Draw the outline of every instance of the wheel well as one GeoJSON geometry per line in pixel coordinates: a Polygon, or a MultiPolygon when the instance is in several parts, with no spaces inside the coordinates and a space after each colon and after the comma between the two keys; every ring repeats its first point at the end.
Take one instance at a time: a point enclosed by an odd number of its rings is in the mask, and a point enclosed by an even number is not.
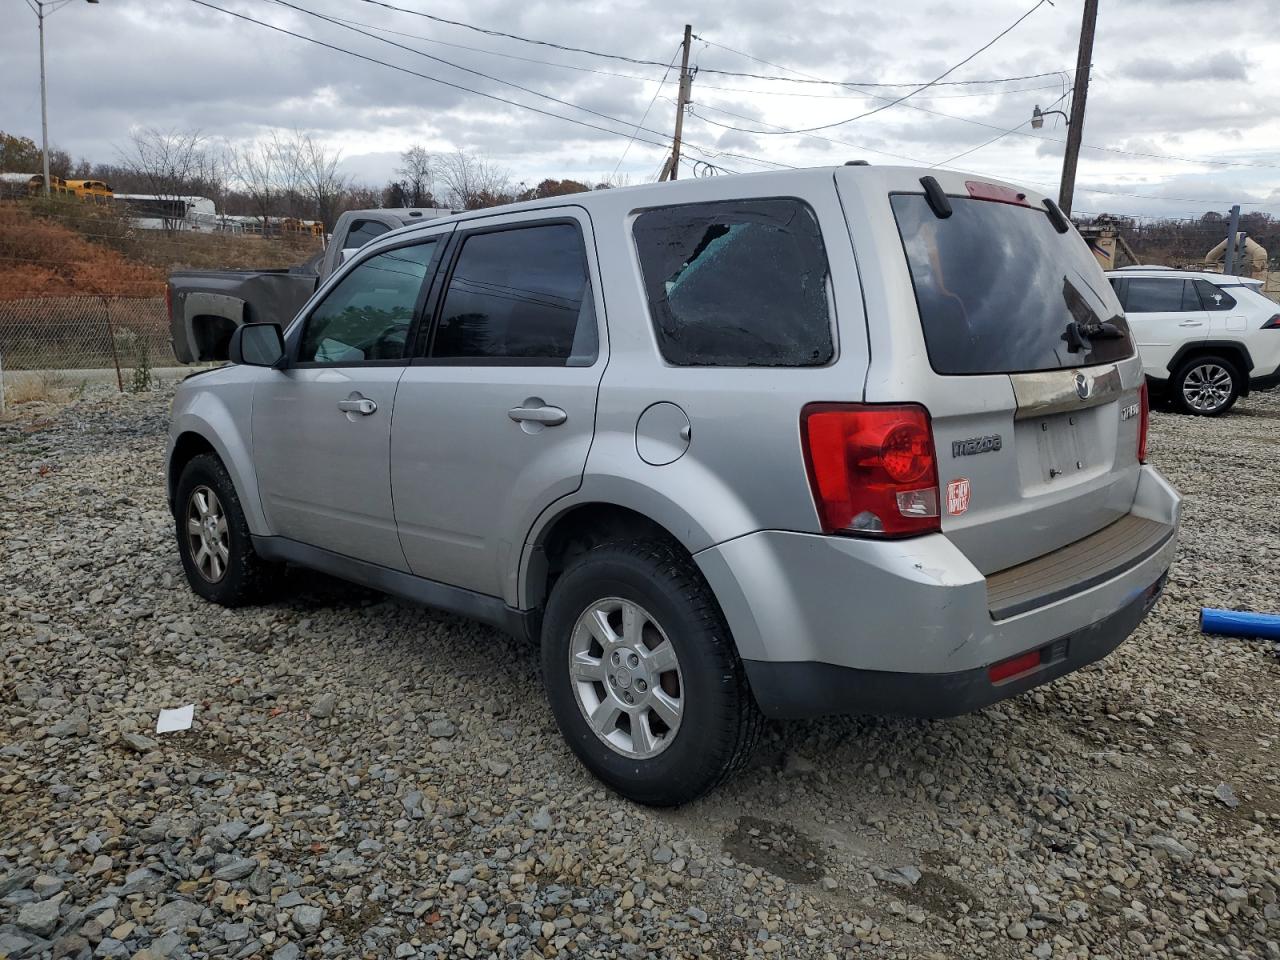
{"type": "Polygon", "coordinates": [[[1244,348],[1235,343],[1203,343],[1186,349],[1173,359],[1170,365],[1170,374],[1174,375],[1191,361],[1203,357],[1221,357],[1232,362],[1243,378],[1248,379],[1249,371],[1253,369],[1253,359],[1244,348]]]}
{"type": "Polygon", "coordinates": [[[222,316],[212,315],[199,315],[192,318],[191,328],[194,340],[193,348],[199,361],[225,361],[228,357],[228,348],[231,337],[238,325],[234,320],[222,316]]]}
{"type": "Polygon", "coordinates": [[[638,512],[615,504],[603,503],[590,503],[575,506],[553,521],[541,535],[535,548],[526,579],[526,598],[530,606],[541,606],[556,580],[570,562],[582,553],[600,544],[621,539],[657,539],[667,541],[684,551],[683,545],[662,525],[638,512]]]}
{"type": "Polygon", "coordinates": [[[194,458],[206,453],[216,453],[215,449],[206,438],[195,432],[185,432],[179,436],[174,446],[169,465],[168,486],[169,499],[172,503],[175,496],[179,479],[185,466],[194,458]]]}
{"type": "Polygon", "coordinates": [[[1170,366],[1171,379],[1177,376],[1178,372],[1191,361],[1208,356],[1218,356],[1233,363],[1240,378],[1240,395],[1247,395],[1249,391],[1252,360],[1246,349],[1242,346],[1230,343],[1211,343],[1192,347],[1177,355],[1170,366]]]}

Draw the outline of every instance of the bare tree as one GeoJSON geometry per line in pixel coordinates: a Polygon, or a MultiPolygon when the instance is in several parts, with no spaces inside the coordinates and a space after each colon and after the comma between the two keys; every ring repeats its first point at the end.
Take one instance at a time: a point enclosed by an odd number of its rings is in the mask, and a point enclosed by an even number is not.
{"type": "Polygon", "coordinates": [[[314,206],[316,216],[327,228],[331,230],[339,213],[338,208],[350,182],[350,178],[337,172],[342,152],[329,150],[309,135],[295,134],[296,153],[301,182],[305,192],[314,206]]]}
{"type": "Polygon", "coordinates": [[[509,172],[481,155],[459,150],[451,154],[440,154],[435,159],[439,176],[446,186],[448,203],[451,207],[472,210],[508,202],[512,197],[509,172]]]}
{"type": "Polygon", "coordinates": [[[206,148],[206,140],[199,131],[160,130],[155,128],[142,128],[132,131],[129,146],[119,150],[124,167],[147,184],[148,192],[175,208],[164,215],[165,228],[172,231],[185,216],[176,216],[180,199],[199,193],[221,193],[221,176],[216,160],[206,148]]]}
{"type": "Polygon", "coordinates": [[[237,184],[249,198],[255,215],[260,219],[264,234],[270,233],[271,218],[276,213],[282,192],[280,159],[272,139],[262,139],[228,149],[228,167],[237,184]]]}
{"type": "Polygon", "coordinates": [[[299,131],[288,133],[277,129],[271,132],[270,139],[281,202],[279,213],[302,218],[311,208],[305,196],[306,190],[303,171],[303,144],[306,137],[299,131]]]}
{"type": "Polygon", "coordinates": [[[403,178],[402,189],[410,205],[415,207],[424,206],[433,201],[434,187],[434,158],[425,148],[415,144],[401,154],[401,165],[395,172],[403,178]]]}

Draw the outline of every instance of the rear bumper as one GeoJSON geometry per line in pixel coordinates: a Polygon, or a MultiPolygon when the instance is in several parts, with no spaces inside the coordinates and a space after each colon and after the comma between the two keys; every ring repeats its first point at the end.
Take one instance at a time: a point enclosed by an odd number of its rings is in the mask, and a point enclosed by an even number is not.
{"type": "Polygon", "coordinates": [[[1250,377],[1249,385],[1252,390],[1263,390],[1272,389],[1280,385],[1280,365],[1274,371],[1258,376],[1250,377]]]}
{"type": "Polygon", "coordinates": [[[773,716],[805,716],[829,713],[881,713],[938,716],[959,713],[1016,694],[1106,655],[1131,633],[1155,599],[1175,553],[1179,495],[1152,467],[1143,467],[1131,515],[1167,526],[1168,535],[1102,582],[1086,578],[1075,591],[1049,590],[1038,604],[1020,604],[1016,613],[993,616],[994,597],[986,579],[944,535],[934,535],[896,542],[822,536],[781,531],[761,531],[703,550],[695,558],[720,602],[762,710],[773,716]],[[992,664],[1034,650],[1050,653],[1032,673],[993,686],[985,673],[992,664]]]}
{"type": "Polygon", "coordinates": [[[986,666],[948,673],[917,673],[864,670],[816,662],[796,663],[744,662],[753,692],[767,714],[776,718],[796,718],[851,712],[931,718],[953,717],[1022,693],[1104,658],[1128,638],[1154,604],[1162,591],[1167,577],[1163,573],[1156,581],[1116,613],[1041,648],[1042,660],[1036,669],[999,683],[991,683],[986,666]]]}

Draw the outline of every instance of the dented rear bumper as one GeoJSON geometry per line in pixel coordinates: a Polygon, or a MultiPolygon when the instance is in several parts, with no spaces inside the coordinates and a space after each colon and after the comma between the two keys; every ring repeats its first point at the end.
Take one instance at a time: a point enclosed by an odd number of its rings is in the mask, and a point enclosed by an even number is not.
{"type": "Polygon", "coordinates": [[[886,713],[939,716],[960,713],[1020,692],[1106,655],[1133,631],[1157,597],[1175,553],[1180,498],[1157,471],[1143,466],[1131,516],[1151,523],[1133,525],[1149,537],[1158,525],[1164,532],[1108,570],[1100,581],[1077,546],[1069,558],[1081,571],[1078,589],[1065,589],[1062,580],[1046,581],[1042,603],[1022,594],[1015,614],[1002,607],[985,578],[944,535],[885,541],[763,530],[699,552],[695,557],[721,604],[760,705],[771,716],[795,716],[831,713],[886,713]],[[1045,652],[1037,669],[998,684],[989,683],[987,669],[993,664],[1036,649],[1045,652]]]}

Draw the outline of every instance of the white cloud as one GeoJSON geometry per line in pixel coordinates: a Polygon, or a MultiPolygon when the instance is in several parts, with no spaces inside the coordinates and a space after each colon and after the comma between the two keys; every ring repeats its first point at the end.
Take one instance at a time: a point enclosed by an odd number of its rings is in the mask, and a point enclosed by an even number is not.
{"type": "MultiPolygon", "coordinates": [[[[519,180],[608,174],[653,96],[662,70],[483,35],[354,0],[290,0],[303,7],[412,35],[383,35],[415,50],[544,92],[617,120],[573,109],[261,0],[212,0],[220,5],[417,72],[614,130],[600,133],[314,46],[184,0],[106,0],[98,5],[70,3],[47,21],[51,140],[76,156],[111,162],[133,126],[196,128],[217,139],[244,140],[271,126],[302,128],[343,150],[347,170],[375,184],[392,175],[398,152],[419,141],[436,150],[465,146],[485,151],[519,180]],[[512,59],[547,60],[641,80],[512,59]]],[[[665,62],[674,54],[685,19],[694,25],[695,111],[684,127],[691,157],[702,147],[792,164],[828,164],[858,157],[891,163],[887,153],[933,163],[983,143],[1059,97],[1062,82],[1052,76],[993,88],[939,86],[901,105],[806,138],[728,131],[706,121],[766,129],[716,112],[716,107],[788,128],[826,124],[863,113],[910,88],[868,89],[861,95],[836,88],[721,75],[712,69],[773,75],[787,72],[725,48],[822,78],[880,82],[925,80],[971,53],[1027,9],[1030,0],[990,0],[976,16],[971,4],[947,3],[872,7],[783,5],[772,0],[690,1],[677,11],[636,0],[573,2],[538,0],[393,0],[402,6],[541,39],[665,62]]],[[[1280,14],[1280,0],[1235,0],[1230,18],[1208,0],[1134,0],[1102,8],[1084,142],[1140,153],[1280,165],[1280,124],[1273,116],[1280,76],[1264,66],[1280,59],[1280,44],[1257,27],[1280,14]]],[[[1085,149],[1080,164],[1080,208],[1186,215],[1209,209],[1200,202],[1254,198],[1280,206],[1280,170],[1264,166],[1220,167],[1085,149]],[[1163,199],[1084,193],[1093,188],[1163,199]]],[[[966,80],[1072,68],[1082,0],[1060,0],[1040,10],[949,79],[966,80]]],[[[35,18],[18,5],[0,36],[0,113],[7,131],[38,137],[39,111],[35,18]]],[[[1011,134],[955,162],[961,168],[1052,189],[1059,177],[1061,144],[1011,134]]],[[[635,180],[648,179],[661,163],[663,149],[636,142],[621,169],[635,180]]],[[[674,70],[644,124],[665,135],[673,122],[674,70]]],[[[1052,121],[1038,134],[1061,140],[1066,130],[1052,121]]],[[[748,161],[722,158],[723,165],[744,170],[759,168],[748,161]]]]}

